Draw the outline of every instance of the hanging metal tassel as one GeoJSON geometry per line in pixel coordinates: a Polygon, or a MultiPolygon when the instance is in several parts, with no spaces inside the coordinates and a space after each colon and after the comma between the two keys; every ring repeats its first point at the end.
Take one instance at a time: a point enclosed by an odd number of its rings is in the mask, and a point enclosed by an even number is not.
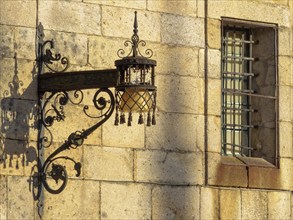
{"type": "Polygon", "coordinates": [[[129,112],[128,122],[128,126],[131,126],[132,118],[132,114],[133,113],[129,112]]]}
{"type": "Polygon", "coordinates": [[[143,124],[144,123],[143,118],[143,116],[141,112],[139,116],[138,124],[143,124]]]}
{"type": "Polygon", "coordinates": [[[151,119],[150,112],[148,112],[147,121],[147,126],[151,126],[151,119]]]}
{"type": "Polygon", "coordinates": [[[19,169],[19,162],[17,157],[16,165],[16,169],[19,169]]]}
{"type": "Polygon", "coordinates": [[[117,126],[118,126],[119,122],[119,120],[118,111],[115,116],[115,120],[114,125],[117,126]]]}
{"type": "Polygon", "coordinates": [[[152,120],[152,125],[156,125],[155,113],[154,115],[153,113],[152,120]]]}
{"type": "Polygon", "coordinates": [[[125,114],[123,113],[121,113],[120,118],[120,124],[122,124],[126,123],[125,116],[125,114]]]}

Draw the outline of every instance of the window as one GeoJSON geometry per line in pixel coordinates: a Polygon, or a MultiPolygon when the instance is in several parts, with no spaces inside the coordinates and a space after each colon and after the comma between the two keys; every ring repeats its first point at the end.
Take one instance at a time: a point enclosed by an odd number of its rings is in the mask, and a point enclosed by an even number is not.
{"type": "Polygon", "coordinates": [[[225,18],[222,22],[222,109],[221,117],[222,121],[222,154],[227,155],[249,157],[261,157],[276,165],[277,152],[277,110],[278,98],[276,86],[277,84],[277,61],[276,57],[277,49],[277,26],[272,24],[259,24],[254,22],[248,23],[225,18]]]}

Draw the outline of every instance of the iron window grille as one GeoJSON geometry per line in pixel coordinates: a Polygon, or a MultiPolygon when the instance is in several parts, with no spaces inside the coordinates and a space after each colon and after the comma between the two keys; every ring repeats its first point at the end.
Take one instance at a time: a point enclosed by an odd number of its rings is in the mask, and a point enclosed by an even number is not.
{"type": "Polygon", "coordinates": [[[276,51],[276,29],[271,27],[246,24],[229,21],[222,21],[222,71],[221,75],[222,83],[222,111],[221,115],[222,125],[222,154],[225,155],[253,157],[253,156],[262,157],[275,164],[277,140],[277,100],[278,102],[276,86],[277,84],[276,51]],[[259,63],[273,63],[274,69],[271,71],[264,71],[259,63]],[[268,135],[273,136],[271,143],[264,140],[264,135],[268,135]],[[264,40],[266,35],[272,31],[273,35],[269,40],[264,40]],[[273,46],[268,49],[268,53],[264,54],[267,50],[266,46],[272,40],[273,46]],[[267,117],[266,106],[273,109],[267,117]],[[266,81],[270,76],[274,76],[270,81],[266,81]]]}

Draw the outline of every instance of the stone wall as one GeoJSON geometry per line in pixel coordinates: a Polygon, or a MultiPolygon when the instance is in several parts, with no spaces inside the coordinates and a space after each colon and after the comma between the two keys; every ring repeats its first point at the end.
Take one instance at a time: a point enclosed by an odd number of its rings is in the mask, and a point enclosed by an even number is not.
{"type": "MultiPolygon", "coordinates": [[[[31,184],[37,161],[37,105],[36,28],[40,21],[44,27],[45,39],[54,39],[56,51],[69,58],[71,64],[68,71],[114,68],[114,61],[118,58],[116,53],[131,36],[133,27],[133,11],[138,10],[139,35],[154,52],[153,58],[157,60],[156,79],[158,89],[157,106],[157,125],[150,127],[133,123],[132,128],[125,125],[114,126],[114,116],[85,141],[84,146],[62,153],[82,163],[82,174],[77,178],[69,162],[66,166],[70,177],[67,187],[61,194],[53,195],[45,192],[43,219],[256,219],[293,219],[293,199],[292,94],[292,50],[293,0],[214,1],[192,0],[171,1],[163,0],[58,0],[0,0],[0,110],[1,115],[0,158],[0,219],[38,219],[37,201],[34,201],[31,184]],[[255,160],[242,162],[234,158],[225,158],[220,155],[221,148],[221,17],[227,17],[273,23],[278,24],[279,116],[279,153],[280,169],[269,167],[263,161],[255,160]]],[[[68,105],[65,122],[55,123],[53,130],[55,136],[53,145],[44,151],[46,156],[64,142],[72,131],[85,128],[96,121],[89,119],[80,119],[80,106],[68,105]]]]}

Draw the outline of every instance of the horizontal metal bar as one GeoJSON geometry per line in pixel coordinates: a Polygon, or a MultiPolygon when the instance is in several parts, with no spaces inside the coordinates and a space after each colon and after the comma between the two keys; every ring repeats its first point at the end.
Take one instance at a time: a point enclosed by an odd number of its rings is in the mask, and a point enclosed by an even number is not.
{"type": "Polygon", "coordinates": [[[276,100],[278,98],[275,96],[267,96],[259,94],[251,93],[247,93],[233,90],[229,89],[224,89],[222,90],[224,93],[235,94],[249,96],[263,98],[272,99],[276,100]]]}
{"type": "Polygon", "coordinates": [[[224,87],[222,91],[225,93],[231,93],[235,94],[240,93],[248,96],[249,95],[253,93],[255,93],[255,91],[253,90],[244,90],[230,89],[226,89],[224,87]]]}
{"type": "Polygon", "coordinates": [[[229,44],[229,42],[233,43],[237,42],[238,43],[239,42],[240,43],[255,44],[259,42],[255,41],[244,40],[240,39],[242,40],[232,39],[225,39],[227,38],[223,39],[224,42],[228,42],[229,44]]]}
{"type": "Polygon", "coordinates": [[[221,107],[225,110],[238,111],[253,112],[257,112],[257,110],[255,109],[239,108],[235,108],[225,107],[221,107]]]}
{"type": "Polygon", "coordinates": [[[252,61],[256,61],[260,58],[245,57],[237,56],[223,56],[223,59],[227,59],[228,58],[232,59],[245,60],[252,61]]]}
{"type": "Polygon", "coordinates": [[[247,149],[254,150],[254,148],[244,146],[230,143],[223,143],[224,145],[228,145],[241,148],[247,149]]]}
{"type": "Polygon", "coordinates": [[[237,124],[224,124],[221,126],[225,129],[227,127],[236,127],[251,128],[255,128],[259,126],[255,125],[251,125],[237,124]]]}
{"type": "Polygon", "coordinates": [[[224,71],[221,73],[226,74],[236,75],[243,76],[252,76],[253,77],[257,75],[258,74],[251,73],[247,73],[233,72],[226,72],[224,71]]]}
{"type": "Polygon", "coordinates": [[[104,70],[97,70],[83,71],[55,73],[45,73],[39,76],[38,87],[38,92],[41,93],[48,91],[53,92],[64,91],[79,90],[84,89],[103,88],[116,87],[118,80],[118,73],[116,69],[106,69],[104,70]]]}

